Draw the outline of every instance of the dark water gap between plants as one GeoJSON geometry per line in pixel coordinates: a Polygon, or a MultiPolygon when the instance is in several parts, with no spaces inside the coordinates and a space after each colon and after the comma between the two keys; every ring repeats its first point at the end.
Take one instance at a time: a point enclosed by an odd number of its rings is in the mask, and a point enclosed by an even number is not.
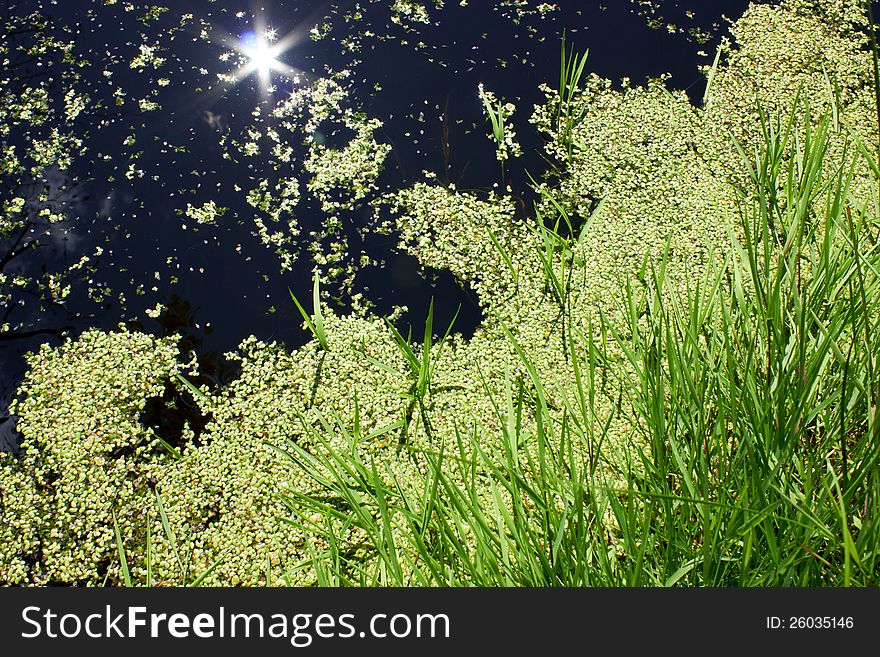
{"type": "MultiPolygon", "coordinates": [[[[221,386],[237,374],[221,355],[250,335],[296,347],[309,338],[288,295],[288,289],[307,299],[312,270],[306,253],[288,274],[279,274],[277,258],[253,239],[253,225],[244,219],[182,232],[174,209],[180,205],[180,191],[193,189],[247,218],[247,209],[233,190],[240,174],[221,157],[216,132],[205,120],[206,111],[232,122],[246,119],[260,91],[249,79],[219,98],[195,92],[201,79],[182,67],[174,72],[181,85],[145,127],[158,145],[139,160],[146,176],[122,181],[113,155],[137,118],[104,127],[89,136],[90,156],[74,164],[69,174],[69,204],[79,219],[53,238],[44,257],[66,263],[100,242],[106,251],[96,274],[114,294],[99,305],[78,297],[62,308],[48,307],[21,319],[23,338],[0,341],[0,450],[15,447],[16,433],[6,409],[25,368],[22,355],[45,342],[54,343],[92,327],[111,329],[121,323],[158,335],[180,334],[183,347],[199,353],[204,383],[221,386]],[[160,145],[184,142],[188,151],[170,158],[160,145]],[[168,308],[157,320],[144,314],[159,301],[168,308]]],[[[541,141],[527,122],[533,106],[544,99],[537,85],[557,81],[561,35],[578,51],[590,50],[587,70],[616,81],[627,76],[636,84],[669,73],[668,87],[683,90],[698,104],[706,82],[698,67],[709,64],[727,25],[722,16],[737,19],[749,4],[743,0],[658,2],[665,21],[706,30],[712,36],[707,43],[652,27],[627,0],[565,1],[550,18],[534,21],[537,32],[502,16],[493,2],[447,3],[434,25],[418,27],[405,46],[399,38],[378,41],[355,57],[340,54],[338,41],[304,41],[283,56],[285,61],[317,77],[326,67],[351,67],[356,78],[357,101],[366,113],[385,122],[376,138],[394,147],[379,182],[382,192],[414,183],[425,169],[465,191],[488,192],[497,183],[509,184],[521,201],[520,212],[525,217],[532,202],[526,172],[539,177],[547,167],[541,157],[541,141]],[[480,83],[517,106],[516,129],[526,155],[509,166],[502,182],[476,88],[480,83]]],[[[433,298],[436,327],[444,330],[460,307],[454,330],[469,337],[483,318],[475,293],[447,272],[423,269],[412,256],[396,251],[396,237],[372,235],[360,243],[357,229],[368,223],[369,205],[347,219],[352,249],[359,248],[384,263],[359,270],[357,286],[380,316],[403,304],[410,308],[399,324],[419,335],[433,298]]],[[[53,3],[33,1],[20,3],[20,12],[31,5],[72,29],[78,46],[98,63],[84,73],[96,87],[101,83],[101,57],[120,48],[144,28],[133,17],[129,25],[106,25],[101,19],[100,2],[53,3]]],[[[282,35],[334,10],[327,2],[277,0],[266,4],[266,14],[282,35]]],[[[152,400],[144,420],[172,437],[182,426],[187,407],[182,398],[152,400]]],[[[239,34],[248,24],[210,2],[165,2],[176,14],[185,10],[206,17],[230,34],[239,34]]],[[[216,64],[217,51],[181,38],[175,58],[216,64]]],[[[367,6],[368,28],[389,31],[389,10],[374,4],[367,6]]],[[[322,222],[321,212],[315,208],[299,217],[304,231],[322,222]]],[[[125,85],[136,96],[139,82],[135,75],[125,85]]],[[[338,299],[337,309],[345,311],[345,299],[338,299]]],[[[355,3],[340,2],[341,12],[355,3]]]]}

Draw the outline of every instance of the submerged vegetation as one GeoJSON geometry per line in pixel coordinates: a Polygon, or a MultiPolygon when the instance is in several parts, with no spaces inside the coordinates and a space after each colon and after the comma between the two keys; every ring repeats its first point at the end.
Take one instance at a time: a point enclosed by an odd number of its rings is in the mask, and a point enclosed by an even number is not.
{"type": "MultiPolygon", "coordinates": [[[[880,568],[878,398],[880,394],[880,159],[874,73],[866,8],[854,0],[785,0],[777,5],[754,4],[738,22],[711,70],[702,108],[658,81],[619,87],[589,72],[589,62],[563,45],[561,84],[541,86],[546,101],[535,108],[530,122],[544,136],[549,172],[535,181],[536,207],[522,220],[510,191],[463,192],[432,175],[373,201],[377,229],[391,232],[422,265],[450,271],[477,291],[486,318],[471,339],[434,325],[433,307],[419,344],[363,306],[346,316],[327,305],[316,273],[310,313],[292,290],[292,314],[314,338],[298,350],[248,337],[230,357],[239,363],[239,376],[225,387],[204,386],[195,361],[180,357],[173,338],[157,338],[128,329],[94,330],[32,354],[13,409],[22,435],[21,452],[0,462],[0,581],[7,584],[428,585],[875,586],[880,568]],[[145,405],[170,387],[199,412],[170,442],[139,421],[145,405]]],[[[286,117],[302,114],[290,128],[307,135],[309,188],[329,217],[369,197],[388,149],[374,136],[381,123],[343,107],[345,94],[330,77],[278,110],[286,117]],[[320,117],[336,112],[355,136],[340,150],[318,143],[320,117]]],[[[505,122],[516,108],[480,89],[501,163],[509,170],[519,147],[505,122]]],[[[398,21],[430,21],[427,3],[394,2],[398,21]]],[[[259,185],[251,204],[272,215],[268,183],[259,185]]],[[[273,238],[264,225],[267,241],[284,252],[287,237],[273,238]]],[[[283,138],[266,135],[284,156],[283,138]]]]}

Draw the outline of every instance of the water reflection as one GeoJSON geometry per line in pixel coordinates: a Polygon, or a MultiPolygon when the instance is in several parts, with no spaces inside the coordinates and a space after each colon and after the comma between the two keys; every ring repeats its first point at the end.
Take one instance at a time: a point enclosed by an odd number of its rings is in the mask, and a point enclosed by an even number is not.
{"type": "MultiPolygon", "coordinates": [[[[537,84],[556,79],[562,31],[581,50],[590,48],[589,69],[612,79],[670,75],[668,84],[698,99],[702,93],[699,65],[707,63],[719,36],[722,12],[735,17],[746,7],[743,1],[665,3],[669,20],[684,25],[690,7],[711,37],[701,45],[685,34],[651,29],[629,2],[592,3],[564,2],[547,19],[512,20],[500,3],[449,3],[433,12],[438,21],[399,27],[388,3],[367,3],[362,22],[350,26],[337,17],[355,4],[276,0],[271,8],[279,41],[268,41],[263,17],[205,0],[170,4],[172,11],[148,23],[136,12],[117,12],[109,22],[102,2],[51,3],[34,0],[17,4],[17,11],[39,10],[61,25],[76,25],[78,50],[97,65],[82,70],[84,84],[104,107],[87,130],[89,152],[58,179],[48,176],[46,183],[68,194],[62,204],[72,221],[58,223],[44,237],[46,248],[19,266],[39,272],[89,254],[93,270],[73,288],[63,304],[15,306],[17,339],[0,338],[0,407],[6,408],[24,368],[21,354],[47,340],[56,345],[62,334],[74,335],[92,326],[111,329],[121,322],[160,335],[180,334],[182,351],[198,354],[202,383],[220,387],[238,373],[222,356],[250,334],[296,347],[307,339],[287,291],[310,290],[313,264],[307,252],[310,232],[322,230],[328,218],[318,202],[305,200],[296,209],[298,260],[284,273],[272,251],[260,242],[253,220],[256,211],[243,201],[244,193],[261,182],[287,176],[307,177],[300,164],[308,154],[301,135],[290,138],[292,165],[280,171],[264,157],[245,158],[228,146],[254,124],[264,131],[269,124],[266,111],[255,120],[256,107],[284,97],[330,71],[351,70],[352,108],[384,122],[375,139],[392,147],[375,194],[341,215],[338,237],[349,245],[349,261],[365,255],[371,264],[360,266],[349,290],[329,288],[338,312],[346,312],[346,293],[361,293],[385,316],[402,304],[409,308],[400,325],[419,336],[433,298],[436,327],[445,328],[460,308],[454,330],[471,336],[483,317],[474,291],[447,272],[422,268],[413,257],[398,251],[395,237],[370,234],[381,208],[374,199],[434,172],[438,180],[478,194],[509,184],[519,199],[517,215],[525,219],[532,203],[526,172],[539,177],[545,169],[539,136],[528,128],[529,108],[543,99],[537,84]],[[493,148],[487,138],[476,86],[482,82],[520,106],[518,131],[526,154],[501,182],[493,148]],[[218,84],[216,75],[235,66],[218,59],[225,39],[212,43],[198,37],[202,29],[215,34],[253,34],[241,72],[263,72],[232,85],[218,84]],[[165,63],[146,75],[129,64],[129,54],[153,33],[166,36],[160,54],[165,63]],[[216,225],[199,225],[181,214],[184,208],[208,201],[230,210],[216,225]],[[117,108],[116,85],[131,99],[152,99],[162,108],[148,113],[117,108]],[[323,31],[325,17],[334,17],[337,31],[318,41],[306,38],[311,28],[323,31]],[[183,31],[172,32],[183,13],[194,16],[183,31]],[[156,321],[145,314],[159,302],[166,307],[156,321]]],[[[145,423],[173,438],[190,420],[191,401],[165,393],[146,408],[145,423]]],[[[342,147],[351,137],[347,127],[321,124],[305,140],[322,148],[342,147]]],[[[13,421],[0,417],[0,450],[14,437],[13,421]]]]}

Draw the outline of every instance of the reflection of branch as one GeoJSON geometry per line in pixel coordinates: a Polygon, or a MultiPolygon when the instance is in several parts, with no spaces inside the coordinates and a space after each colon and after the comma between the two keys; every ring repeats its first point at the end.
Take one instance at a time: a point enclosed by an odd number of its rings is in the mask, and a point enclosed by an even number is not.
{"type": "Polygon", "coordinates": [[[21,232],[18,237],[6,253],[0,260],[0,272],[15,258],[34,247],[39,241],[33,240],[22,245],[23,241],[33,224],[29,219],[22,227],[21,232]]]}
{"type": "Polygon", "coordinates": [[[399,171],[404,182],[408,179],[402,162],[393,141],[390,137],[387,132],[383,131],[382,134],[383,138],[391,145],[391,154],[399,171]]]}
{"type": "Polygon", "coordinates": [[[462,169],[462,170],[456,182],[457,185],[460,185],[466,174],[471,163],[471,162],[472,161],[468,160],[462,169]]]}
{"type": "Polygon", "coordinates": [[[449,117],[448,113],[449,103],[449,97],[447,96],[445,101],[444,108],[441,118],[441,149],[443,160],[443,179],[447,186],[450,182],[449,175],[450,160],[449,127],[449,117]]]}
{"type": "Polygon", "coordinates": [[[16,249],[9,251],[0,261],[0,271],[15,258],[40,245],[38,240],[33,240],[16,249]]]}
{"type": "Polygon", "coordinates": [[[39,32],[43,28],[28,28],[26,29],[13,29],[4,31],[0,34],[8,38],[14,37],[15,36],[39,32]]]}
{"type": "MultiPolygon", "coordinates": [[[[27,216],[19,228],[20,232],[14,242],[0,259],[0,272],[4,269],[13,259],[34,248],[41,246],[41,242],[36,238],[22,244],[27,235],[37,228],[38,233],[44,230],[50,230],[55,221],[35,221],[26,209],[22,216],[27,216]]],[[[67,204],[65,197],[76,199],[74,192],[81,185],[77,181],[69,185],[63,184],[49,196],[40,202],[42,206],[48,208],[55,208],[63,212],[67,204]]],[[[31,180],[27,182],[21,182],[15,187],[17,195],[33,199],[38,187],[48,190],[45,180],[31,180]]],[[[6,194],[11,196],[12,185],[0,180],[0,186],[7,190],[6,194]]],[[[64,222],[70,217],[65,216],[64,222]]]]}
{"type": "Polygon", "coordinates": [[[27,331],[14,331],[4,332],[0,331],[0,341],[9,341],[27,338],[39,335],[49,334],[59,336],[66,331],[72,330],[74,326],[66,325],[61,327],[53,328],[36,329],[27,331]]]}

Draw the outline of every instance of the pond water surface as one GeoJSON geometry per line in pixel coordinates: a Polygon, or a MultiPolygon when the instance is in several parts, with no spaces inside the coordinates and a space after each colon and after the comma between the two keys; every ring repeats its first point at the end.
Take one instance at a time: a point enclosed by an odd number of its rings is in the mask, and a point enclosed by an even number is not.
{"type": "MultiPolygon", "coordinates": [[[[331,3],[296,0],[159,2],[171,10],[144,23],[144,6],[105,5],[101,0],[44,2],[34,0],[7,4],[8,11],[23,15],[36,10],[50,19],[54,29],[71,36],[77,52],[92,63],[82,71],[84,88],[109,109],[82,128],[87,154],[48,177],[70,219],[54,227],[35,256],[20,260],[4,272],[28,274],[72,262],[99,249],[88,283],[75,285],[63,305],[24,304],[8,315],[13,330],[0,341],[0,448],[14,446],[14,422],[5,410],[24,371],[23,353],[47,341],[53,343],[91,327],[111,328],[122,323],[156,334],[182,333],[186,346],[202,354],[203,370],[219,384],[236,374],[220,357],[249,335],[297,346],[308,338],[287,290],[309,300],[313,266],[305,234],[323,227],[327,215],[314,201],[301,203],[296,212],[301,232],[296,262],[283,272],[277,256],[259,240],[243,193],[267,176],[280,175],[259,158],[229,158],[229,139],[247,133],[257,106],[268,107],[331,71],[351,70],[351,107],[383,122],[374,139],[392,146],[376,190],[339,216],[352,258],[365,257],[350,285],[329,288],[339,309],[344,311],[352,293],[360,293],[384,316],[403,304],[410,309],[399,321],[419,334],[433,298],[436,326],[446,327],[460,307],[454,328],[469,336],[482,319],[477,297],[447,272],[424,270],[414,258],[397,250],[395,236],[375,234],[375,200],[382,193],[412,184],[427,170],[462,190],[491,190],[501,177],[477,88],[481,84],[518,107],[514,125],[525,155],[507,168],[506,179],[526,215],[532,201],[526,171],[538,179],[545,171],[540,138],[527,123],[533,106],[543,100],[539,83],[557,84],[561,38],[580,51],[589,50],[587,70],[614,80],[629,78],[635,83],[668,74],[668,87],[683,90],[698,104],[706,83],[698,67],[710,64],[728,21],[741,15],[748,4],[741,0],[685,0],[653,3],[660,8],[649,16],[630,0],[562,1],[554,12],[520,15],[512,3],[481,1],[429,6],[430,23],[395,22],[390,2],[331,3]],[[234,85],[217,83],[217,75],[231,68],[220,57],[230,49],[216,34],[239,42],[271,27],[279,36],[300,35],[278,58],[287,72],[271,71],[269,83],[256,71],[234,85]],[[214,225],[198,225],[180,214],[183,208],[212,200],[230,210],[214,225]],[[158,109],[146,112],[113,109],[113,90],[122,87],[129,98],[150,97],[159,79],[158,109]],[[161,42],[164,65],[144,73],[128,64],[140,43],[161,42]],[[312,40],[309,30],[333,25],[324,39],[312,40]],[[160,302],[167,309],[156,318],[146,314],[160,302]],[[88,288],[104,290],[103,299],[89,298],[88,288]],[[362,19],[345,21],[358,6],[362,19]],[[182,14],[192,14],[180,32],[182,14]]],[[[331,147],[349,138],[343,129],[315,136],[331,147]]]]}

